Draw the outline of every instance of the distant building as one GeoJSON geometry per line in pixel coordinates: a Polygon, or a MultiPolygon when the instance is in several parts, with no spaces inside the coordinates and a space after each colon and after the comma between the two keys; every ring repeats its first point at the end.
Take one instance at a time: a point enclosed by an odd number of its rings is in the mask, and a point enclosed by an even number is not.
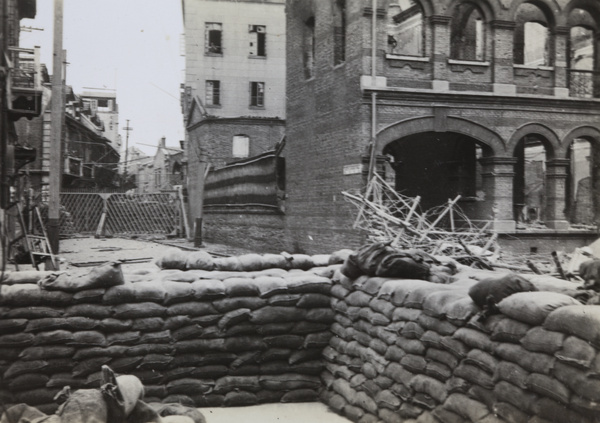
{"type": "MultiPolygon", "coordinates": [[[[62,142],[61,189],[114,189],[120,187],[120,181],[118,175],[119,151],[114,149],[113,144],[105,135],[104,124],[89,103],[73,92],[71,86],[66,86],[64,122],[62,142]]],[[[44,198],[48,190],[50,163],[51,101],[52,103],[50,81],[47,76],[43,88],[42,112],[40,116],[29,120],[21,120],[16,123],[16,131],[21,141],[37,151],[37,156],[34,162],[24,167],[21,172],[27,177],[29,187],[33,189],[35,195],[44,198]]]]}
{"type": "Polygon", "coordinates": [[[170,191],[174,191],[176,186],[181,186],[185,184],[186,176],[186,164],[184,158],[184,152],[182,148],[172,147],[166,147],[166,138],[162,137],[159,141],[154,157],[140,156],[136,158],[129,157],[130,166],[128,172],[135,172],[134,182],[136,186],[136,193],[157,193],[170,191]]]}
{"type": "Polygon", "coordinates": [[[121,137],[119,133],[119,112],[116,97],[116,92],[112,91],[85,91],[80,96],[84,104],[84,108],[89,108],[99,119],[103,125],[104,136],[111,141],[113,148],[119,152],[121,149],[121,137]]]}
{"type": "Polygon", "coordinates": [[[248,0],[235,1],[199,0],[183,0],[183,10],[185,38],[186,73],[182,96],[182,102],[186,131],[187,155],[189,162],[189,179],[188,188],[192,216],[200,214],[204,167],[207,162],[213,168],[219,168],[233,161],[257,155],[272,149],[283,138],[285,119],[285,43],[285,0],[264,1],[248,0]]]}

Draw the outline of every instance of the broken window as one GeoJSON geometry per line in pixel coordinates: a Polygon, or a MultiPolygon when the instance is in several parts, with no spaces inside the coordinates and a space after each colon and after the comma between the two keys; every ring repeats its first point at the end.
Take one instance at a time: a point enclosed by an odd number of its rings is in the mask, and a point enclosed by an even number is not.
{"type": "Polygon", "coordinates": [[[207,80],[206,85],[205,102],[207,106],[213,106],[220,105],[220,81],[216,80],[207,80]]]}
{"type": "Polygon", "coordinates": [[[581,9],[574,9],[569,16],[570,35],[569,40],[569,87],[571,96],[585,98],[600,97],[600,84],[597,83],[598,77],[597,69],[598,65],[596,58],[596,51],[595,40],[597,37],[595,30],[596,25],[590,13],[581,9]]]}
{"type": "Polygon", "coordinates": [[[305,21],[303,37],[303,59],[305,78],[309,79],[313,77],[315,53],[315,22],[314,17],[310,17],[307,21],[305,21]]]}
{"type": "Polygon", "coordinates": [[[205,23],[205,53],[222,54],[222,23],[205,23]]]}
{"type": "Polygon", "coordinates": [[[516,12],[513,51],[514,63],[529,66],[549,66],[549,39],[548,22],[546,17],[542,10],[533,4],[525,3],[520,5],[516,12]]]}
{"type": "Polygon", "coordinates": [[[414,56],[424,56],[424,37],[423,14],[421,6],[417,1],[411,0],[398,0],[390,4],[388,11],[387,37],[388,51],[390,54],[414,56]]]}
{"type": "Polygon", "coordinates": [[[245,135],[234,135],[232,143],[232,156],[235,158],[244,158],[249,157],[249,137],[245,135]]]}
{"type": "Polygon", "coordinates": [[[266,57],[266,26],[262,25],[249,25],[249,55],[257,57],[266,57]]]}
{"type": "Polygon", "coordinates": [[[470,61],[481,61],[485,60],[485,44],[486,32],[484,16],[480,9],[475,3],[467,2],[463,2],[456,7],[451,26],[451,59],[470,61]]]}
{"type": "Polygon", "coordinates": [[[264,107],[264,82],[250,82],[250,106],[260,107],[264,107]]]}
{"type": "Polygon", "coordinates": [[[334,65],[342,64],[345,60],[346,30],[346,19],[345,15],[346,11],[346,7],[345,0],[335,0],[334,3],[333,19],[334,53],[334,65]]]}

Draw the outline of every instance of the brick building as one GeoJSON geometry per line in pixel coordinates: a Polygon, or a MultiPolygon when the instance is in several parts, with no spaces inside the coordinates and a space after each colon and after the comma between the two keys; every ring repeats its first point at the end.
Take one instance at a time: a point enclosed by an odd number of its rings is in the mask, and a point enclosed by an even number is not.
{"type": "Polygon", "coordinates": [[[356,211],[342,197],[340,191],[363,187],[372,144],[380,172],[395,183],[396,190],[410,196],[421,195],[424,210],[461,195],[460,206],[473,221],[491,221],[494,231],[518,236],[520,223],[531,209],[542,220],[551,236],[568,238],[573,217],[584,203],[593,205],[593,222],[598,224],[600,195],[597,185],[600,156],[600,77],[598,60],[600,3],[583,0],[484,0],[475,2],[464,0],[352,0],[306,1],[287,0],[286,237],[290,249],[309,252],[329,251],[333,248],[357,246],[362,237],[351,228],[356,211]]]}
{"type": "Polygon", "coordinates": [[[186,72],[182,95],[182,102],[186,132],[186,155],[188,159],[188,190],[191,217],[197,218],[201,215],[205,167],[208,163],[212,169],[220,168],[231,162],[260,154],[272,149],[283,138],[285,121],[285,0],[240,0],[236,1],[198,0],[183,0],[183,10],[185,37],[186,72]]]}

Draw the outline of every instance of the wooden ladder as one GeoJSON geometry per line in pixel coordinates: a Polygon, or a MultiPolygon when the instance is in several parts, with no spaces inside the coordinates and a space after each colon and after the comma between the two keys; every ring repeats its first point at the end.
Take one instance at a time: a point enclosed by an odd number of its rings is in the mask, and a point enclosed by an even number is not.
{"type": "MultiPolygon", "coordinates": [[[[41,257],[50,259],[53,269],[58,271],[59,267],[59,262],[57,257],[53,254],[45,227],[40,213],[38,207],[34,207],[33,209],[41,230],[42,234],[39,235],[33,234],[33,224],[31,230],[32,234],[28,233],[20,203],[16,203],[17,208],[19,223],[21,227],[21,235],[10,242],[10,248],[17,242],[24,238],[25,240],[25,247],[30,256],[31,262],[35,269],[39,270],[37,259],[41,257]]],[[[18,271],[18,266],[15,262],[15,266],[18,271]]]]}

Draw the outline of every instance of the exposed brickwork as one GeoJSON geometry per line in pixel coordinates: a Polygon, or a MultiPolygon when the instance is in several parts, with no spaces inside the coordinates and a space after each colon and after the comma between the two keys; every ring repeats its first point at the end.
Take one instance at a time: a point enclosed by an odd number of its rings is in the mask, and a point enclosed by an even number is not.
{"type": "Polygon", "coordinates": [[[286,250],[283,238],[284,216],[279,214],[249,213],[244,209],[238,213],[219,210],[221,211],[205,211],[203,222],[203,239],[209,242],[241,247],[253,251],[261,253],[278,253],[286,250]]]}
{"type": "MultiPolygon", "coordinates": [[[[550,34],[557,37],[549,62],[556,67],[531,68],[513,67],[513,32],[515,27],[507,2],[493,1],[494,7],[484,10],[486,33],[484,61],[476,63],[455,61],[450,54],[451,23],[454,3],[448,0],[424,3],[424,56],[417,59],[388,56],[386,25],[387,2],[378,3],[376,69],[379,79],[375,88],[371,89],[371,12],[361,0],[346,0],[347,45],[346,62],[333,67],[333,35],[331,8],[326,2],[299,2],[287,0],[287,99],[286,145],[287,169],[286,241],[290,249],[308,252],[354,246],[363,239],[352,227],[356,212],[339,193],[344,190],[361,188],[365,183],[361,174],[344,175],[344,166],[359,163],[367,152],[372,130],[371,93],[377,93],[376,124],[379,153],[386,153],[386,146],[395,143],[399,146],[411,135],[431,133],[443,144],[457,134],[482,147],[483,155],[499,158],[502,164],[485,178],[484,191],[465,206],[473,218],[494,220],[508,225],[513,219],[513,159],[518,143],[527,135],[542,136],[548,160],[566,158],[574,137],[583,137],[600,146],[600,132],[597,127],[600,116],[600,103],[596,100],[557,96],[555,88],[565,87],[565,31],[550,34]],[[311,16],[315,22],[315,55],[314,76],[306,81],[303,64],[303,32],[305,23],[311,16]],[[361,75],[366,86],[361,87],[361,75]]],[[[549,184],[550,214],[554,220],[567,220],[565,184],[549,184]]],[[[567,2],[562,0],[558,4],[564,9],[567,2]]]]}

